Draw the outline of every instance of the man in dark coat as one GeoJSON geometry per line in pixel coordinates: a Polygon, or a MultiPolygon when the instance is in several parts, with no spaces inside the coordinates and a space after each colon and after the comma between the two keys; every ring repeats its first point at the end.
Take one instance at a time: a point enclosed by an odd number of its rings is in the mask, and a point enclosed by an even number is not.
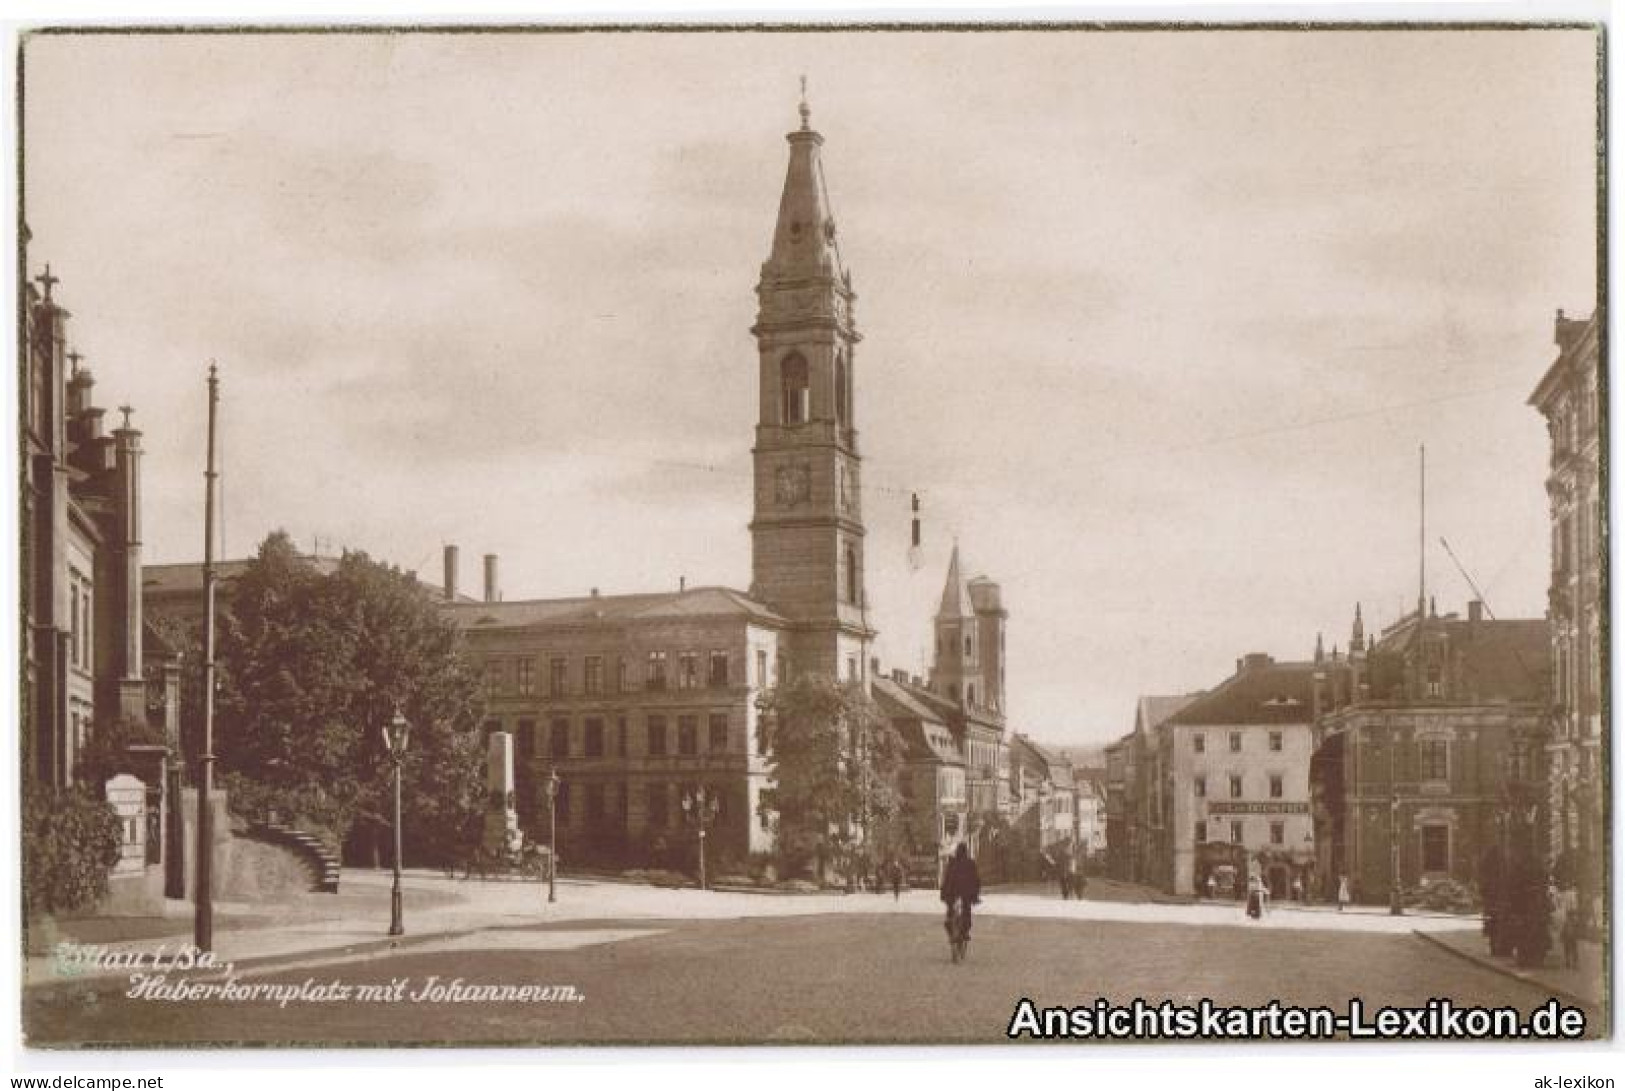
{"type": "Polygon", "coordinates": [[[944,871],[940,892],[941,901],[948,907],[946,924],[951,934],[956,903],[963,903],[968,935],[970,923],[971,907],[980,901],[980,878],[975,862],[969,855],[967,844],[960,842],[944,871]]]}

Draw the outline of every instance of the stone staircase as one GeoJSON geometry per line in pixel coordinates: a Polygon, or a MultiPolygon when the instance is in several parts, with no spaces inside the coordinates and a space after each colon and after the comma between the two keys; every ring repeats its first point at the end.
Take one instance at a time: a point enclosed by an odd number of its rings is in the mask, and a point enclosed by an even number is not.
{"type": "Polygon", "coordinates": [[[337,893],[341,875],[341,862],[337,854],[316,836],[281,823],[264,823],[251,826],[250,833],[290,848],[305,862],[313,873],[313,892],[337,893]]]}

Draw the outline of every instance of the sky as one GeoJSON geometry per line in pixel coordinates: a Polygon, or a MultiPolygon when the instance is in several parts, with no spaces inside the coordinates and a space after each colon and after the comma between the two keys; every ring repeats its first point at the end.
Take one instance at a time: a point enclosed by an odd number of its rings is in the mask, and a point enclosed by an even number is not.
{"type": "Polygon", "coordinates": [[[768,251],[803,74],[864,338],[853,363],[868,526],[867,583],[883,666],[922,673],[950,548],[1005,588],[1011,727],[1056,743],[1100,743],[1131,729],[1137,696],[1216,686],[1249,651],[1306,659],[1318,634],[1344,647],[1356,602],[1376,627],[1415,604],[1422,560],[1440,611],[1463,610],[1471,592],[1438,541],[1446,538],[1499,617],[1542,616],[1548,568],[1545,428],[1526,398],[1554,356],[1553,314],[1590,314],[1597,295],[1596,39],[1587,31],[1076,32],[39,36],[24,46],[24,185],[32,272],[50,263],[102,405],[131,404],[144,435],[144,549],[149,563],[201,559],[206,363],[220,366],[225,555],[246,556],[275,527],[306,547],[359,549],[438,582],[443,544],[461,546],[463,590],[478,593],[480,554],[499,554],[506,599],[749,584],[750,452],[755,422],[754,285],[768,251]],[[908,562],[910,494],[923,502],[924,565],[908,562]],[[1419,556],[1419,447],[1427,445],[1427,549],[1419,556]]]}

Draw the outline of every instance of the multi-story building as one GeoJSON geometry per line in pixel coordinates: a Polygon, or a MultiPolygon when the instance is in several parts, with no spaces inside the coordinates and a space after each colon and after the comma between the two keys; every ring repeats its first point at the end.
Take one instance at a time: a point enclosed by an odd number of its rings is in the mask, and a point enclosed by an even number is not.
{"type": "Polygon", "coordinates": [[[21,666],[20,704],[23,774],[27,783],[64,789],[81,778],[81,759],[96,733],[122,720],[148,724],[159,740],[127,754],[143,786],[120,785],[116,794],[127,842],[114,876],[111,911],[151,911],[163,894],[183,897],[180,825],[171,818],[179,793],[179,666],[147,629],[141,591],[141,437],[126,405],[117,428],[106,429],[106,410],[95,403],[95,378],[68,340],[69,313],[55,293],[58,279],[47,269],[24,286],[19,334],[22,392],[19,420],[21,457],[19,494],[21,666]]]}
{"type": "Polygon", "coordinates": [[[1531,850],[1540,837],[1539,790],[1549,695],[1547,650],[1550,626],[1543,620],[1487,620],[1479,603],[1472,602],[1466,618],[1417,609],[1368,642],[1356,624],[1348,658],[1335,664],[1347,683],[1333,686],[1326,668],[1321,671],[1316,751],[1311,771],[1319,895],[1333,896],[1339,877],[1348,877],[1354,900],[1376,904],[1440,878],[1475,883],[1487,853],[1514,854],[1531,850]]]}
{"type": "MultiPolygon", "coordinates": [[[[128,407],[119,426],[107,432],[104,409],[95,404],[93,374],[68,344],[69,313],[54,293],[58,280],[48,269],[25,287],[20,349],[24,367],[21,426],[23,451],[20,523],[24,583],[22,589],[22,701],[25,768],[42,782],[58,786],[72,783],[77,760],[96,723],[125,718],[145,720],[149,717],[140,577],[140,432],[133,427],[128,407]]],[[[162,701],[155,703],[154,716],[162,722],[162,701]]]]}
{"type": "Polygon", "coordinates": [[[1556,880],[1577,885],[1591,922],[1600,922],[1608,888],[1609,841],[1607,831],[1609,789],[1603,672],[1608,661],[1606,616],[1607,586],[1603,561],[1605,504],[1600,474],[1602,325],[1600,310],[1587,319],[1572,319],[1558,312],[1554,329],[1558,353],[1528,400],[1546,419],[1551,442],[1547,487],[1551,519],[1551,569],[1548,604],[1554,689],[1548,757],[1548,853],[1556,880]]]}
{"type": "Polygon", "coordinates": [[[1071,765],[1055,751],[1040,745],[1020,732],[1013,734],[1009,746],[1011,781],[1010,823],[1021,846],[1022,872],[1036,878],[1037,862],[1045,857],[1055,861],[1062,855],[1080,855],[1077,842],[1077,794],[1071,765]]]}
{"type": "Polygon", "coordinates": [[[1009,757],[1005,739],[1005,626],[1007,618],[999,585],[985,576],[966,581],[962,575],[957,543],[953,550],[935,622],[935,646],[929,688],[957,707],[957,719],[964,724],[963,741],[974,850],[979,847],[980,832],[992,818],[1009,810],[1009,757]]]}
{"type": "Polygon", "coordinates": [[[1107,788],[1101,770],[1074,767],[1074,771],[1078,816],[1078,842],[1083,854],[1083,858],[1091,868],[1105,866],[1108,848],[1107,788]]]}
{"type": "Polygon", "coordinates": [[[1137,701],[1135,728],[1107,748],[1107,871],[1112,877],[1131,882],[1148,882],[1166,886],[1168,881],[1165,863],[1171,851],[1168,840],[1166,756],[1158,742],[1163,724],[1200,695],[1180,695],[1144,695],[1137,701]]]}
{"type": "Polygon", "coordinates": [[[896,670],[890,678],[876,678],[871,689],[880,709],[898,731],[907,750],[899,784],[908,832],[909,870],[911,876],[935,878],[958,844],[965,840],[971,824],[962,725],[959,721],[957,706],[896,670]]]}
{"type": "Polygon", "coordinates": [[[1315,663],[1281,662],[1258,652],[1238,659],[1235,674],[1165,718],[1155,732],[1149,795],[1161,821],[1155,822],[1150,880],[1177,894],[1194,894],[1204,888],[1208,872],[1222,865],[1257,870],[1277,898],[1287,897],[1294,878],[1302,878],[1313,864],[1313,836],[1310,815],[1309,768],[1313,745],[1315,663]]]}

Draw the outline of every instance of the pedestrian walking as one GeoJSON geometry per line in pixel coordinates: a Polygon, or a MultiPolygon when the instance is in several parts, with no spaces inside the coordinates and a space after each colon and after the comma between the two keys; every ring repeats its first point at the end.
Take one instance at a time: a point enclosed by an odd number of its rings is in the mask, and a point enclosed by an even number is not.
{"type": "Polygon", "coordinates": [[[1207,876],[1205,885],[1208,899],[1212,900],[1216,899],[1217,889],[1217,881],[1214,875],[1210,872],[1207,876]]]}
{"type": "Polygon", "coordinates": [[[1291,887],[1292,900],[1300,904],[1303,902],[1303,895],[1304,889],[1301,877],[1294,877],[1291,887]]]}
{"type": "Polygon", "coordinates": [[[890,879],[894,898],[894,902],[900,900],[900,893],[904,876],[904,869],[901,861],[894,859],[890,866],[890,879]]]}
{"type": "Polygon", "coordinates": [[[1580,914],[1577,893],[1573,887],[1562,890],[1559,899],[1559,934],[1565,969],[1578,969],[1578,950],[1580,926],[1580,914]]]}
{"type": "Polygon", "coordinates": [[[1348,879],[1346,875],[1339,876],[1337,891],[1337,908],[1340,913],[1350,901],[1350,891],[1348,879]]]}
{"type": "Polygon", "coordinates": [[[1081,899],[1080,880],[1075,856],[1068,852],[1063,859],[1063,899],[1081,899]]]}
{"type": "Polygon", "coordinates": [[[1249,878],[1245,913],[1249,918],[1257,920],[1262,918],[1265,907],[1265,893],[1262,881],[1256,874],[1249,878]]]}

